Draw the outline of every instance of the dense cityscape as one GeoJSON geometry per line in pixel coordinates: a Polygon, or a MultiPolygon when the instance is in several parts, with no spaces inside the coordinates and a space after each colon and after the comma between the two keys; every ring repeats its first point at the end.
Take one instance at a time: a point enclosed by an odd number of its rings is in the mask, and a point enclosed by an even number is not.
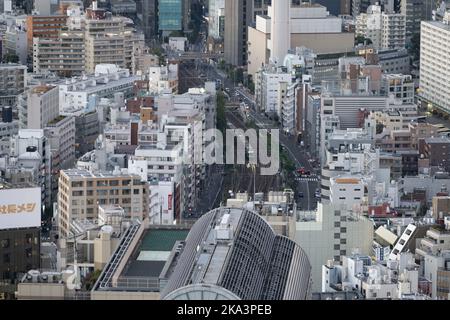
{"type": "Polygon", "coordinates": [[[450,300],[450,0],[0,0],[0,300],[450,300]]]}

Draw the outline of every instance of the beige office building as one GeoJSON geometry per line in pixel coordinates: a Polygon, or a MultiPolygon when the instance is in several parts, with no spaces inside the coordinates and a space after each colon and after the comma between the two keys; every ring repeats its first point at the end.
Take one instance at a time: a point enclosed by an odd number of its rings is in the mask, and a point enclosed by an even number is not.
{"type": "Polygon", "coordinates": [[[42,73],[48,71],[56,73],[59,75],[64,77],[79,76],[85,71],[85,54],[84,33],[80,31],[73,31],[65,30],[56,38],[33,38],[33,69],[35,73],[42,73]]]}
{"type": "Polygon", "coordinates": [[[118,205],[124,209],[126,217],[144,219],[148,214],[148,184],[141,182],[140,176],[120,173],[95,173],[85,170],[72,169],[61,171],[59,181],[58,205],[59,215],[59,231],[60,237],[65,237],[69,234],[70,226],[70,222],[74,219],[98,219],[99,206],[110,205],[118,205]]]}
{"type": "MultiPolygon", "coordinates": [[[[290,43],[289,48],[294,49],[298,47],[306,47],[311,49],[317,54],[321,54],[341,52],[349,52],[353,50],[354,42],[354,33],[348,32],[342,32],[342,19],[331,15],[324,6],[317,4],[302,3],[298,5],[292,4],[289,11],[289,23],[285,25],[285,32],[278,30],[278,34],[282,35],[286,32],[290,32],[290,43]]],[[[263,64],[268,64],[272,54],[271,46],[277,47],[279,43],[285,41],[282,39],[277,39],[276,35],[272,35],[272,19],[273,9],[269,8],[269,16],[256,16],[256,27],[248,27],[248,74],[254,76],[263,64]]],[[[280,58],[279,64],[282,64],[284,57],[280,58]]]]}

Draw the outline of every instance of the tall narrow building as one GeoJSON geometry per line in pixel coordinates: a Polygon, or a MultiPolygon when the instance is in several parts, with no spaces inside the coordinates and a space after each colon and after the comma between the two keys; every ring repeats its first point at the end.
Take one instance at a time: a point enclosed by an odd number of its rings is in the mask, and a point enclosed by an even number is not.
{"type": "Polygon", "coordinates": [[[270,13],[268,15],[272,17],[271,22],[271,40],[269,40],[269,48],[271,51],[271,60],[278,65],[283,65],[283,60],[287,53],[290,48],[291,41],[290,24],[290,1],[274,1],[273,5],[269,9],[270,13]]]}
{"type": "Polygon", "coordinates": [[[242,66],[247,63],[248,55],[247,51],[248,43],[247,45],[248,37],[248,26],[251,26],[253,22],[253,0],[227,0],[225,3],[225,14],[226,20],[225,24],[224,47],[224,53],[226,62],[236,66],[242,66]]]}

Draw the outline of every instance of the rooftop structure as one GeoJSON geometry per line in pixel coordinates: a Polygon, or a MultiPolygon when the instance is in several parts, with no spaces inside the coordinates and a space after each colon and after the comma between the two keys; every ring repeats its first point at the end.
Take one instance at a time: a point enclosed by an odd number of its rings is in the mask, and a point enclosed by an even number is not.
{"type": "Polygon", "coordinates": [[[260,216],[253,212],[241,209],[225,208],[219,208],[201,217],[192,228],[178,257],[174,260],[175,266],[167,284],[162,294],[162,298],[167,300],[178,299],[194,299],[203,293],[203,299],[233,299],[292,300],[310,299],[311,280],[310,276],[311,268],[308,258],[298,244],[283,236],[276,235],[272,228],[260,216]]]}

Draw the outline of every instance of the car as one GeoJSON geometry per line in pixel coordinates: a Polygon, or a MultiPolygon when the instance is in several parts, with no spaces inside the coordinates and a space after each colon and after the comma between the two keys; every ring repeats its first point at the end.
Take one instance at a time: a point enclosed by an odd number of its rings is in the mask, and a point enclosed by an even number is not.
{"type": "Polygon", "coordinates": [[[303,192],[299,192],[298,195],[301,199],[302,198],[304,197],[304,193],[303,192]]]}

